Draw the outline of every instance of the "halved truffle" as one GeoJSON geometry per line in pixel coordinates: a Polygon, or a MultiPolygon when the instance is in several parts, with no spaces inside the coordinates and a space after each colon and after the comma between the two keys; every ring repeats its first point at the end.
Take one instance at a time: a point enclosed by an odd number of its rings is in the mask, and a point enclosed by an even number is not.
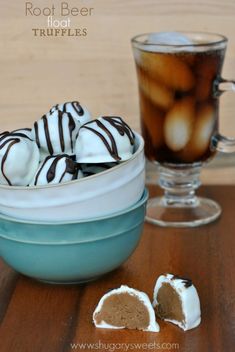
{"type": "Polygon", "coordinates": [[[93,314],[93,321],[96,327],[100,328],[121,329],[127,328],[128,329],[134,329],[147,331],[158,332],[159,328],[155,318],[155,312],[148,297],[145,293],[123,285],[121,287],[110,291],[103,296],[99,302],[93,314]]]}
{"type": "Polygon", "coordinates": [[[155,309],[157,316],[163,320],[168,321],[177,325],[184,330],[188,330],[194,328],[200,324],[201,320],[200,300],[196,289],[192,283],[193,282],[189,279],[170,274],[164,274],[159,277],[155,285],[154,292],[154,297],[153,306],[155,309]]]}

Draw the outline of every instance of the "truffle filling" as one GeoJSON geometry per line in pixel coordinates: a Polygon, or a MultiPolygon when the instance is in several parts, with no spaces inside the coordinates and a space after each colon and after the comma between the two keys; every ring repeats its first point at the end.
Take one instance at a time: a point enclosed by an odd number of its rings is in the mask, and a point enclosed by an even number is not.
{"type": "Polygon", "coordinates": [[[180,322],[184,322],[185,318],[182,307],[182,302],[176,290],[168,283],[163,283],[159,290],[158,289],[157,298],[158,304],[156,307],[156,312],[158,316],[162,319],[166,319],[175,320],[180,322]]]}
{"type": "Polygon", "coordinates": [[[148,310],[144,304],[137,296],[126,293],[122,293],[118,294],[114,294],[106,298],[104,302],[100,311],[95,314],[95,320],[98,325],[103,321],[111,325],[118,327],[125,327],[129,329],[135,329],[142,330],[148,327],[150,322],[150,318],[148,310]]]}

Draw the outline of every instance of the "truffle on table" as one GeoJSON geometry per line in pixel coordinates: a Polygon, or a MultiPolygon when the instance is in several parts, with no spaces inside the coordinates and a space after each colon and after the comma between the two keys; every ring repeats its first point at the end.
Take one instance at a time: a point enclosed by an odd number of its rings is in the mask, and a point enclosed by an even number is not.
{"type": "Polygon", "coordinates": [[[159,328],[155,318],[155,312],[148,297],[145,293],[123,285],[121,287],[110,291],[103,296],[99,302],[93,314],[93,321],[96,327],[100,328],[121,329],[127,328],[128,329],[134,329],[147,331],[158,332],[159,328]]]}
{"type": "Polygon", "coordinates": [[[156,282],[154,290],[154,294],[153,307],[155,308],[157,316],[166,321],[173,323],[177,325],[185,331],[196,327],[200,324],[201,320],[200,300],[196,289],[192,283],[193,282],[189,279],[170,274],[164,274],[159,277],[156,282]]]}

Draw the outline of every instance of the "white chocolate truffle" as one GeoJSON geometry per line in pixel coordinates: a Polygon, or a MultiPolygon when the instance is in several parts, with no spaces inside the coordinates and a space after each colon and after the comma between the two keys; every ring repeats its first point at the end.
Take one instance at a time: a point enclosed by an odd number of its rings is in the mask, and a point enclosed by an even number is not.
{"type": "Polygon", "coordinates": [[[76,158],[79,163],[97,163],[116,162],[128,160],[132,156],[134,149],[135,135],[129,126],[125,123],[121,117],[111,116],[104,116],[87,123],[80,128],[76,144],[76,158]]]}
{"type": "Polygon", "coordinates": [[[59,110],[63,112],[69,113],[71,114],[73,118],[77,119],[81,124],[82,125],[90,121],[91,119],[91,115],[87,108],[83,105],[81,105],[78,101],[75,101],[71,102],[67,102],[63,104],[58,104],[54,106],[50,109],[50,113],[52,114],[55,110],[59,110]]]}
{"type": "Polygon", "coordinates": [[[65,182],[77,179],[83,177],[83,174],[80,168],[79,164],[74,161],[67,155],[61,155],[53,156],[49,156],[40,164],[38,169],[33,180],[30,185],[39,185],[56,184],[65,182]]]}
{"type": "Polygon", "coordinates": [[[78,131],[80,127],[80,122],[74,118],[72,116],[70,113],[64,113],[59,110],[55,110],[53,113],[44,115],[41,119],[34,123],[34,127],[32,131],[32,135],[38,146],[41,154],[41,160],[43,160],[49,155],[54,155],[62,154],[74,155],[74,150],[75,142],[78,131]]]}
{"type": "Polygon", "coordinates": [[[26,136],[23,136],[12,133],[3,133],[0,137],[0,184],[6,185],[19,186],[26,186],[30,183],[34,176],[39,164],[39,159],[40,157],[39,150],[36,143],[26,136]]]}
{"type": "Polygon", "coordinates": [[[155,313],[148,296],[143,292],[134,289],[124,285],[123,284],[120,288],[114,289],[104,295],[100,300],[93,314],[93,321],[96,327],[100,328],[117,329],[122,329],[126,328],[131,329],[136,329],[146,331],[159,332],[159,326],[156,321],[155,317],[155,313]]]}
{"type": "Polygon", "coordinates": [[[162,319],[177,325],[185,331],[196,327],[200,324],[201,320],[200,300],[196,289],[193,284],[191,280],[170,274],[164,274],[159,277],[156,282],[154,290],[153,306],[156,310],[156,314],[162,319]]]}

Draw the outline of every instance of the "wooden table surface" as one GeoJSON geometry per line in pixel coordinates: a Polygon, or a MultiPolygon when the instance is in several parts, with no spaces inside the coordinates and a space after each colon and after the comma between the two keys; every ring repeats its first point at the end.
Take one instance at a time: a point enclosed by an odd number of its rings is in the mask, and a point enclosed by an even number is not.
{"type": "MultiPolygon", "coordinates": [[[[235,186],[208,186],[202,189],[201,193],[218,201],[223,207],[222,217],[216,222],[207,226],[194,229],[164,229],[145,223],[144,232],[140,244],[132,257],[120,268],[97,281],[80,286],[56,286],[46,285],[17,274],[1,261],[0,266],[0,318],[1,322],[0,337],[0,352],[68,352],[73,350],[82,351],[120,351],[131,350],[136,351],[155,350],[162,351],[177,350],[183,352],[233,352],[235,347],[235,283],[234,279],[235,249],[235,221],[234,212],[235,186]],[[168,323],[160,322],[161,333],[153,333],[125,330],[120,331],[96,329],[92,323],[92,313],[101,296],[108,290],[123,284],[145,291],[152,299],[152,292],[156,278],[163,272],[170,272],[192,278],[200,296],[202,312],[202,321],[199,327],[188,332],[184,332],[175,326],[168,323]],[[92,347],[79,347],[78,343],[83,344],[90,343],[97,344],[92,347]]],[[[155,188],[151,187],[151,193],[160,192],[155,188]]]]}

